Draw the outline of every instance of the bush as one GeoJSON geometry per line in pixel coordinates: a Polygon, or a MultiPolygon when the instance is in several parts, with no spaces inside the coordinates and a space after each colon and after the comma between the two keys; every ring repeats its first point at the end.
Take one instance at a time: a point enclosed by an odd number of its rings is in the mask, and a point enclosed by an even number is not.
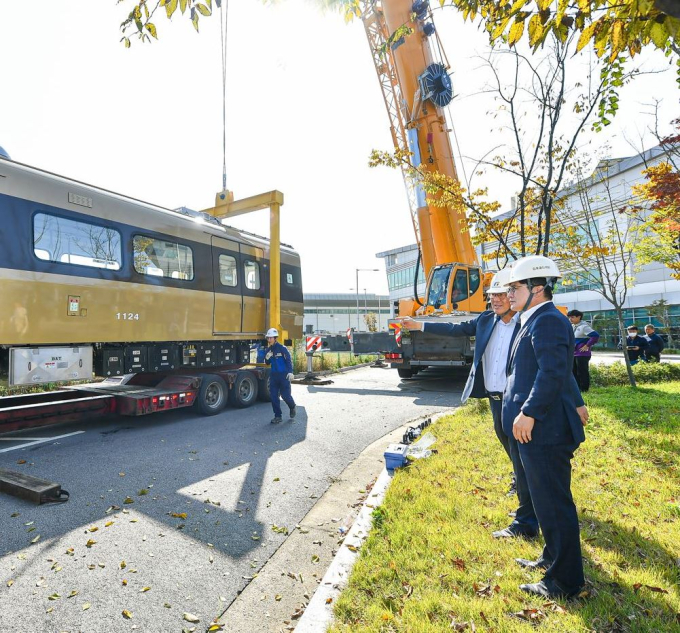
{"type": "MultiPolygon", "coordinates": [[[[637,383],[657,383],[680,379],[680,364],[674,363],[650,363],[640,362],[632,367],[637,383]]],[[[617,362],[611,365],[590,365],[591,384],[598,386],[605,386],[626,385],[630,383],[624,362],[617,362]]]]}

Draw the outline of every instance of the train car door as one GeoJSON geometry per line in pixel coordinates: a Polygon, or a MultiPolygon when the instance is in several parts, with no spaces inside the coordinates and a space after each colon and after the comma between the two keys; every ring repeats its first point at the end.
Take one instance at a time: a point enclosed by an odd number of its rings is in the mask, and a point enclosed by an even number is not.
{"type": "Polygon", "coordinates": [[[214,334],[242,333],[243,309],[243,293],[244,282],[241,265],[239,244],[233,241],[212,236],[213,292],[214,296],[213,327],[214,334]]]}
{"type": "Polygon", "coordinates": [[[265,265],[264,253],[262,249],[241,244],[241,272],[243,279],[242,293],[243,297],[243,311],[242,330],[244,334],[257,335],[262,336],[266,330],[267,298],[268,272],[265,265]]]}

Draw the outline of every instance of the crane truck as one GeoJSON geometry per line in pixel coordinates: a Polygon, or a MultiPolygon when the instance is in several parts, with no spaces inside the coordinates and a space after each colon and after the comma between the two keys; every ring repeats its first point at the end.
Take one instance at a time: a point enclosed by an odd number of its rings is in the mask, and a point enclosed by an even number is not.
{"type": "MultiPolygon", "coordinates": [[[[450,67],[433,21],[427,0],[361,0],[359,6],[389,119],[394,149],[409,152],[412,166],[458,179],[444,109],[453,99],[450,67]]],[[[484,277],[468,232],[463,226],[465,218],[444,204],[438,205],[436,196],[427,198],[422,188],[409,175],[407,165],[402,170],[407,191],[412,221],[419,253],[419,262],[427,279],[425,297],[419,298],[414,287],[414,300],[400,300],[398,317],[411,316],[417,319],[457,322],[469,319],[471,314],[485,310],[484,277]]],[[[466,338],[443,338],[420,331],[405,332],[402,339],[399,319],[392,319],[389,324],[395,335],[387,346],[385,336],[354,333],[352,339],[355,353],[382,352],[403,379],[429,366],[464,366],[472,361],[474,341],[466,338]]]]}

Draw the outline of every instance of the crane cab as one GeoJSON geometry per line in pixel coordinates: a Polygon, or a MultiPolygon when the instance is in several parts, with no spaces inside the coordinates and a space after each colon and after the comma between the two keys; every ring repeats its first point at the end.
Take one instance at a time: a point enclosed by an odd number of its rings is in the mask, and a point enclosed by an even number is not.
{"type": "Polygon", "coordinates": [[[456,311],[479,313],[485,310],[485,302],[483,293],[482,272],[480,267],[457,263],[434,266],[428,281],[425,304],[423,312],[427,314],[438,313],[449,313],[456,311]]]}

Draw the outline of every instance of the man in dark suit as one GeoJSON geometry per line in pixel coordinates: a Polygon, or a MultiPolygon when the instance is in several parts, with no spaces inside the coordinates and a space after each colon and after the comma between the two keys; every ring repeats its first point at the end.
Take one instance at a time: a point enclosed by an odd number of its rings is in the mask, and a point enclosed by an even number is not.
{"type": "MultiPolygon", "coordinates": [[[[573,328],[552,302],[552,287],[561,275],[556,264],[544,256],[530,256],[517,261],[511,270],[508,292],[511,308],[521,313],[521,328],[512,345],[508,362],[508,379],[503,398],[502,421],[504,430],[510,439],[510,448],[517,478],[526,481],[534,511],[545,540],[544,551],[536,561],[517,559],[518,564],[528,568],[545,570],[543,579],[537,583],[520,585],[521,590],[547,598],[571,597],[578,594],[584,584],[578,519],[570,488],[572,453],[585,438],[583,426],[587,420],[577,412],[577,398],[571,383],[574,346],[573,328]]],[[[518,518],[523,507],[521,498],[518,518]]]]}
{"type": "MultiPolygon", "coordinates": [[[[480,398],[488,397],[494,423],[494,430],[510,460],[509,438],[502,430],[501,417],[502,394],[507,380],[506,367],[508,354],[518,321],[515,311],[511,310],[507,295],[507,281],[509,277],[509,269],[503,269],[495,274],[487,292],[492,309],[484,312],[472,320],[458,324],[427,321],[417,321],[406,316],[402,321],[402,327],[411,330],[424,330],[438,335],[475,337],[475,346],[472,366],[460,402],[465,403],[469,397],[480,398]]],[[[510,494],[514,494],[515,486],[513,478],[510,494]]]]}

